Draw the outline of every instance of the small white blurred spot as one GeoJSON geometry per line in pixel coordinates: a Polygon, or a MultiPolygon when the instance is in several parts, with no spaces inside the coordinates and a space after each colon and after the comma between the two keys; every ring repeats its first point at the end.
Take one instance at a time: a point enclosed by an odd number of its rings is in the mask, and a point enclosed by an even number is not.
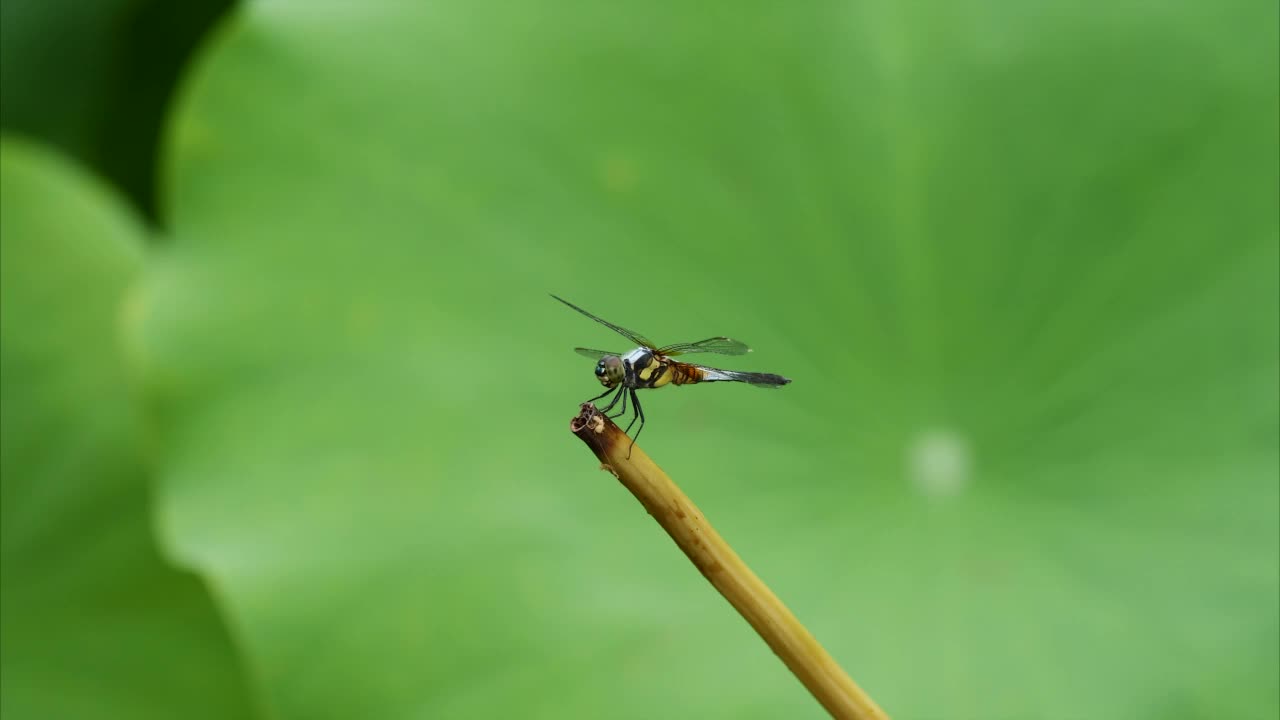
{"type": "Polygon", "coordinates": [[[972,456],[968,442],[959,434],[947,429],[932,429],[918,435],[907,450],[907,465],[910,482],[926,497],[940,499],[954,496],[961,492],[970,482],[972,456]]]}

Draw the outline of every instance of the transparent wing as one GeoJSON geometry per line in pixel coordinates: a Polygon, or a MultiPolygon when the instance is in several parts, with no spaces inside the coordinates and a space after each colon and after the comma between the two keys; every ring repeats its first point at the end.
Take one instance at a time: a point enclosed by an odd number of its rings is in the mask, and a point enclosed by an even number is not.
{"type": "Polygon", "coordinates": [[[594,359],[599,359],[608,356],[616,356],[618,353],[607,351],[576,347],[574,349],[576,353],[594,359]]]}
{"type": "Polygon", "coordinates": [[[638,345],[652,349],[656,349],[652,342],[640,335],[631,331],[609,322],[553,294],[552,297],[580,313],[611,329],[630,340],[638,345]]]}
{"type": "Polygon", "coordinates": [[[714,337],[692,343],[680,343],[671,345],[658,349],[659,354],[670,356],[700,353],[710,353],[726,355],[741,355],[751,352],[750,348],[742,342],[725,337],[714,337]]]}

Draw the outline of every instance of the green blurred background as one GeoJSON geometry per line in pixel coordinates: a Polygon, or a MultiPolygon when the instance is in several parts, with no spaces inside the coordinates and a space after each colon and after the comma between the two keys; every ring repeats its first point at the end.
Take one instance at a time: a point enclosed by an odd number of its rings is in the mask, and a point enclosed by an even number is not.
{"type": "Polygon", "coordinates": [[[0,360],[2,364],[0,711],[4,718],[818,718],[821,708],[566,428],[579,403],[599,389],[574,345],[626,349],[619,339],[546,297],[552,291],[664,343],[728,333],[757,349],[729,367],[783,373],[795,381],[778,393],[725,384],[648,393],[643,445],[861,685],[895,718],[1275,718],[1280,710],[1280,9],[1258,0],[1052,3],[929,0],[792,3],[226,2],[3,0],[0,28],[0,360]]]}

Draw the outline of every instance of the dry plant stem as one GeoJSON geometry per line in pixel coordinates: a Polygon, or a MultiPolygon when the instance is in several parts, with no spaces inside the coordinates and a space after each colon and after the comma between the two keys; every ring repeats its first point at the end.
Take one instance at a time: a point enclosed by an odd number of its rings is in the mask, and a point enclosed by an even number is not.
{"type": "Polygon", "coordinates": [[[705,577],[731,603],[833,717],[852,720],[887,720],[887,715],[862,691],[796,618],[714,530],[694,504],[638,445],[628,451],[632,440],[588,402],[571,424],[571,431],[591,448],[606,470],[610,471],[645,507],[705,577]]]}

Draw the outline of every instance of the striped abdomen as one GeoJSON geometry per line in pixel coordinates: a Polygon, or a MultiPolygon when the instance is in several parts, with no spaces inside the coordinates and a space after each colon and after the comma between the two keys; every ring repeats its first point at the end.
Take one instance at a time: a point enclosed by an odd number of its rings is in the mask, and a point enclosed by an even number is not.
{"type": "Polygon", "coordinates": [[[677,385],[691,384],[710,380],[704,370],[696,366],[688,364],[672,361],[668,361],[667,372],[670,384],[677,385]]]}
{"type": "Polygon", "coordinates": [[[668,358],[647,352],[641,352],[634,355],[634,373],[636,388],[658,388],[669,384],[680,385],[719,381],[742,382],[761,387],[779,387],[790,382],[787,378],[773,374],[723,370],[675,361],[668,358]]]}

